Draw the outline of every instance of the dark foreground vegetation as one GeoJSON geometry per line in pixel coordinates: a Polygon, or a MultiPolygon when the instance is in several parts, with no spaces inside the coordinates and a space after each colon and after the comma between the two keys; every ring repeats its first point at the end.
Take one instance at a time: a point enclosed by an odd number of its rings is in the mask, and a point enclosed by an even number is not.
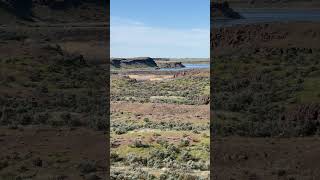
{"type": "MultiPolygon", "coordinates": [[[[211,145],[211,179],[280,179],[284,180],[315,179],[319,177],[319,167],[314,160],[319,158],[319,122],[320,102],[319,95],[320,89],[319,85],[320,79],[319,42],[319,22],[284,22],[280,23],[262,23],[235,25],[229,27],[211,28],[211,52],[214,56],[212,60],[211,91],[212,95],[211,124],[211,145]]],[[[286,8],[284,12],[291,10],[287,8],[318,8],[318,2],[297,0],[292,1],[240,0],[229,0],[230,6],[235,9],[255,7],[264,9],[275,8],[286,8]]],[[[244,15],[246,10],[242,9],[244,15]]],[[[262,9],[251,9],[258,11],[262,9]]]]}
{"type": "Polygon", "coordinates": [[[320,55],[319,42],[319,23],[307,22],[288,22],[286,23],[269,23],[242,25],[237,25],[230,27],[224,27],[212,29],[211,40],[212,50],[215,56],[213,57],[212,96],[212,103],[214,111],[212,125],[215,134],[225,136],[234,135],[258,137],[275,136],[286,137],[307,136],[311,136],[319,134],[320,90],[319,82],[320,78],[320,63],[319,59],[320,55]]]}
{"type": "Polygon", "coordinates": [[[82,0],[0,0],[0,7],[0,153],[0,180],[28,180],[40,180],[49,179],[53,180],[78,179],[96,180],[105,178],[108,171],[106,164],[108,154],[106,154],[108,141],[104,132],[108,130],[108,97],[106,84],[108,83],[106,62],[109,56],[106,50],[105,41],[108,33],[106,13],[108,8],[103,7],[98,1],[82,0]]]}
{"type": "Polygon", "coordinates": [[[101,130],[106,128],[107,124],[106,112],[107,104],[107,99],[105,86],[106,82],[105,78],[106,72],[101,66],[89,63],[79,54],[69,54],[61,50],[59,46],[48,45],[41,47],[44,51],[49,52],[50,56],[39,58],[26,57],[16,58],[2,58],[0,62],[2,75],[0,80],[1,92],[0,105],[2,108],[0,114],[0,122],[2,126],[9,126],[13,128],[22,125],[37,125],[68,126],[72,127],[81,126],[90,127],[101,130]]]}
{"type": "Polygon", "coordinates": [[[228,58],[222,57],[216,57],[213,66],[215,67],[213,79],[213,99],[215,112],[213,124],[216,134],[223,135],[262,136],[306,136],[319,134],[320,126],[319,120],[320,104],[320,63],[319,65],[320,51],[317,49],[298,49],[294,48],[282,49],[260,49],[255,54],[228,58]],[[265,51],[269,52],[267,57],[265,51]]]}

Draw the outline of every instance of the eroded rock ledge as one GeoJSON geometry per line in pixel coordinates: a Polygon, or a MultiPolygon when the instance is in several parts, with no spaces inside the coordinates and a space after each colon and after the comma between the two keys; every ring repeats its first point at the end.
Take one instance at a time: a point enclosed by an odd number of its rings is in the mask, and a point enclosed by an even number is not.
{"type": "Polygon", "coordinates": [[[136,58],[112,58],[111,60],[111,64],[112,66],[117,68],[126,67],[139,67],[143,68],[148,67],[157,67],[157,65],[154,60],[153,58],[147,57],[138,57],[136,58]]]}
{"type": "Polygon", "coordinates": [[[185,66],[180,62],[166,60],[158,58],[142,57],[138,57],[134,58],[112,58],[111,61],[111,66],[118,68],[149,68],[147,67],[156,68],[184,68],[185,66]]]}
{"type": "Polygon", "coordinates": [[[235,11],[230,7],[228,2],[218,3],[213,3],[212,1],[211,8],[211,15],[213,19],[238,19],[243,18],[239,13],[235,11]]]}

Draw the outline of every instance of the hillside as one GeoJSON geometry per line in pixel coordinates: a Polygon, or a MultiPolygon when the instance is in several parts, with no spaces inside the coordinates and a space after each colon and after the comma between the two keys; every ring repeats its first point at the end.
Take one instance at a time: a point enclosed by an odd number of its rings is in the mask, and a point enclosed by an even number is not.
{"type": "Polygon", "coordinates": [[[320,24],[310,23],[272,23],[269,24],[244,25],[226,28],[214,29],[212,33],[212,44],[214,55],[213,67],[215,75],[212,80],[215,85],[213,89],[214,94],[215,124],[217,134],[226,135],[259,136],[304,136],[315,135],[320,128],[317,124],[319,119],[320,105],[319,93],[320,71],[319,64],[320,50],[318,46],[319,38],[318,29],[320,28],[320,24]]]}
{"type": "Polygon", "coordinates": [[[260,53],[268,53],[267,51],[284,51],[291,48],[298,50],[299,49],[317,49],[319,44],[318,43],[320,40],[320,23],[304,22],[292,22],[290,23],[266,23],[260,24],[242,25],[231,27],[217,28],[213,28],[211,32],[211,45],[216,56],[223,55],[235,55],[237,56],[241,54],[255,54],[257,50],[260,53]],[[263,48],[265,51],[262,51],[263,48]]]}
{"type": "Polygon", "coordinates": [[[0,13],[4,16],[0,16],[0,24],[27,24],[60,23],[70,23],[99,22],[101,23],[106,22],[106,15],[107,4],[105,1],[89,0],[65,0],[61,1],[55,0],[52,1],[40,0],[19,1],[15,0],[2,0],[0,3],[0,13]]]}
{"type": "Polygon", "coordinates": [[[105,133],[108,128],[108,91],[106,90],[109,58],[107,38],[109,38],[108,27],[107,8],[99,1],[54,1],[33,1],[29,12],[27,6],[22,6],[2,4],[9,2],[18,4],[31,1],[16,1],[1,1],[0,12],[0,65],[1,69],[0,84],[0,128],[1,134],[0,179],[33,179],[37,180],[48,179],[100,179],[106,176],[108,170],[106,166],[108,137],[105,133]],[[21,9],[25,12],[31,13],[19,14],[21,9]]]}
{"type": "MultiPolygon", "coordinates": [[[[309,1],[301,0],[228,0],[228,1],[232,7],[237,8],[282,8],[286,9],[290,8],[295,9],[316,9],[320,8],[320,2],[317,0],[307,0],[309,1]]],[[[214,2],[222,3],[225,0],[218,0],[214,2]]]]}
{"type": "Polygon", "coordinates": [[[211,20],[214,19],[239,19],[243,17],[239,14],[239,13],[235,11],[230,7],[228,2],[219,3],[211,2],[211,20]]]}
{"type": "MultiPolygon", "coordinates": [[[[211,148],[212,178],[214,179],[317,179],[319,175],[319,165],[309,162],[319,158],[319,145],[318,141],[320,113],[320,49],[319,45],[320,39],[319,33],[320,23],[316,22],[293,22],[243,24],[211,29],[211,52],[212,56],[211,95],[211,120],[212,130],[210,134],[214,136],[210,143],[215,145],[211,148]]],[[[314,1],[265,1],[249,1],[258,6],[250,5],[245,1],[230,0],[230,6],[236,9],[252,7],[261,8],[294,8],[303,6],[292,5],[296,3],[302,3],[311,8],[314,1]],[[291,6],[283,6],[279,4],[291,4],[291,6]]],[[[246,13],[245,8],[241,12],[246,13]]]]}

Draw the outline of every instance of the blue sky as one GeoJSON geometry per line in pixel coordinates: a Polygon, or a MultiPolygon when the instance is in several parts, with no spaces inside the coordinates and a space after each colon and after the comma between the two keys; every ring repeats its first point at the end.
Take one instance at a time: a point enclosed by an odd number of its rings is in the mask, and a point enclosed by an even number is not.
{"type": "Polygon", "coordinates": [[[210,51],[210,10],[209,8],[210,0],[111,0],[111,22],[110,26],[111,40],[111,57],[135,57],[139,56],[160,57],[174,57],[178,58],[189,57],[209,57],[210,51]]]}

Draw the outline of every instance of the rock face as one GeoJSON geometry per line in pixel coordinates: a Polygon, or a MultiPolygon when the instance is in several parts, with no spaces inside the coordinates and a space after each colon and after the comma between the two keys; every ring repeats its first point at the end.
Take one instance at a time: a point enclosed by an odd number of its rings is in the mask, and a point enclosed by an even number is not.
{"type": "Polygon", "coordinates": [[[117,68],[145,68],[149,67],[156,68],[184,68],[185,66],[180,62],[170,62],[169,59],[167,60],[162,59],[158,58],[156,59],[148,57],[139,57],[135,58],[115,58],[111,59],[111,66],[117,68]]]}
{"type": "Polygon", "coordinates": [[[180,62],[157,62],[157,66],[160,68],[184,68],[185,66],[180,62]]]}
{"type": "Polygon", "coordinates": [[[111,64],[112,66],[117,68],[126,67],[130,68],[131,67],[145,68],[146,67],[157,67],[157,65],[154,60],[153,58],[147,57],[140,57],[136,58],[117,58],[111,59],[111,64]]]}
{"type": "Polygon", "coordinates": [[[213,3],[212,1],[211,6],[211,15],[213,19],[238,19],[243,18],[239,13],[235,11],[231,8],[230,9],[229,4],[228,2],[218,3],[213,3]]]}

